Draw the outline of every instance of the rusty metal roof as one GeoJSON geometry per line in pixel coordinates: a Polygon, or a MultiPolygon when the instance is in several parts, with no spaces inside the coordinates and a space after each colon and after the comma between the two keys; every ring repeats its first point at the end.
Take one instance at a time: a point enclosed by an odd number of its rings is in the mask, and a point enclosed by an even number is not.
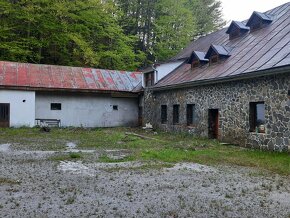
{"type": "Polygon", "coordinates": [[[231,47],[232,49],[229,57],[221,62],[210,66],[210,65],[192,69],[190,64],[185,63],[158,82],[153,88],[172,86],[178,84],[183,84],[191,82],[208,81],[226,79],[247,74],[251,74],[253,75],[257,72],[270,69],[284,67],[290,65],[290,2],[264,13],[273,18],[273,21],[263,28],[261,29],[250,32],[240,37],[230,40],[228,35],[226,33],[227,28],[225,28],[193,41],[190,45],[173,58],[171,60],[175,60],[189,58],[193,51],[198,51],[207,52],[212,44],[223,46],[225,48],[231,47]]]}
{"type": "Polygon", "coordinates": [[[42,88],[51,90],[56,89],[74,90],[79,91],[83,90],[96,91],[115,91],[128,92],[135,91],[135,87],[140,83],[142,74],[139,72],[133,72],[109,70],[86,68],[49,65],[41,65],[35,64],[0,61],[0,86],[19,88],[42,88]]]}

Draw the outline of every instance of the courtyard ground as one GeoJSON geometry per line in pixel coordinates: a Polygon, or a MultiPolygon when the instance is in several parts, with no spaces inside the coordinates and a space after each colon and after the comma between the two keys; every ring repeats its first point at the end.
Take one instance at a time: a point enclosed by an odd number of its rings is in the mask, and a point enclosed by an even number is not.
{"type": "Polygon", "coordinates": [[[286,153],[274,153],[254,150],[228,145],[224,145],[212,140],[194,138],[185,134],[160,133],[149,132],[139,129],[122,128],[106,129],[83,129],[79,128],[54,129],[49,133],[41,132],[36,128],[21,128],[19,129],[0,129],[0,217],[181,217],[290,217],[290,155],[286,153]]]}

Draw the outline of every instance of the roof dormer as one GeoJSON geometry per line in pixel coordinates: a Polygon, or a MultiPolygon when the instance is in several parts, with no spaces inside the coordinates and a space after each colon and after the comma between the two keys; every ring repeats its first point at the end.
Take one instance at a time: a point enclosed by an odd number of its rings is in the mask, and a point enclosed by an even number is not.
{"type": "Polygon", "coordinates": [[[206,59],[209,59],[209,63],[212,64],[219,62],[221,60],[225,59],[230,56],[230,54],[231,48],[219,45],[214,45],[212,44],[207,52],[205,56],[206,59]]]}
{"type": "Polygon", "coordinates": [[[270,16],[263,13],[258,12],[254,11],[251,16],[246,25],[246,26],[250,27],[251,31],[256,31],[254,30],[260,29],[266,26],[272,22],[272,18],[270,16]]]}
{"type": "Polygon", "coordinates": [[[228,35],[229,33],[229,38],[232,39],[239,37],[247,33],[250,29],[250,28],[243,23],[241,22],[236,21],[232,21],[232,22],[226,32],[228,35]]]}
{"type": "Polygon", "coordinates": [[[205,58],[205,53],[203,52],[197,51],[193,51],[189,59],[188,63],[191,64],[192,68],[199,67],[204,65],[208,63],[209,61],[209,60],[205,58]]]}

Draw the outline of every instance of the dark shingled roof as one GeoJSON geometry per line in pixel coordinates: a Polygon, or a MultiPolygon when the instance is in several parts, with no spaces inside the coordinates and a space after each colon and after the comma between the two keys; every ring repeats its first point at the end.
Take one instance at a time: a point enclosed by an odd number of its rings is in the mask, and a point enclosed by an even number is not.
{"type": "Polygon", "coordinates": [[[230,50],[232,49],[219,45],[211,45],[208,51],[205,56],[206,59],[209,59],[212,51],[213,51],[217,54],[221,56],[229,56],[230,50]]]}
{"type": "Polygon", "coordinates": [[[206,53],[204,52],[197,51],[193,51],[193,54],[201,61],[207,61],[209,60],[205,58],[206,53]]]}
{"type": "Polygon", "coordinates": [[[209,66],[205,66],[201,68],[196,68],[192,69],[190,64],[185,63],[158,82],[153,88],[181,85],[192,82],[209,81],[226,79],[247,74],[255,75],[255,72],[276,68],[290,66],[290,2],[264,13],[265,16],[273,18],[273,21],[266,26],[258,30],[250,32],[248,34],[230,40],[228,35],[226,33],[227,27],[198,39],[190,43],[188,47],[183,50],[171,60],[186,59],[190,57],[193,51],[198,51],[207,52],[211,45],[216,45],[223,46],[223,48],[233,48],[230,52],[230,56],[222,62],[209,66]]]}
{"type": "Polygon", "coordinates": [[[236,21],[232,21],[229,27],[226,32],[228,34],[230,33],[232,28],[234,27],[232,26],[237,26],[238,28],[246,31],[250,30],[251,29],[242,22],[236,21]]]}
{"type": "Polygon", "coordinates": [[[254,11],[247,23],[246,26],[249,26],[249,24],[254,17],[257,16],[263,20],[267,22],[272,22],[272,20],[271,15],[267,15],[267,14],[255,11],[254,11]]]}

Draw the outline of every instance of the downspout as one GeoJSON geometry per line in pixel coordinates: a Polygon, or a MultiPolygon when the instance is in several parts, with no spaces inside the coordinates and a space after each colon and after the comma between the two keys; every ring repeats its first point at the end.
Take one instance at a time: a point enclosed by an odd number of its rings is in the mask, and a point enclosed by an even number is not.
{"type": "Polygon", "coordinates": [[[152,68],[154,71],[154,83],[155,85],[158,81],[158,72],[156,67],[155,69],[155,63],[154,65],[153,63],[152,68]]]}

